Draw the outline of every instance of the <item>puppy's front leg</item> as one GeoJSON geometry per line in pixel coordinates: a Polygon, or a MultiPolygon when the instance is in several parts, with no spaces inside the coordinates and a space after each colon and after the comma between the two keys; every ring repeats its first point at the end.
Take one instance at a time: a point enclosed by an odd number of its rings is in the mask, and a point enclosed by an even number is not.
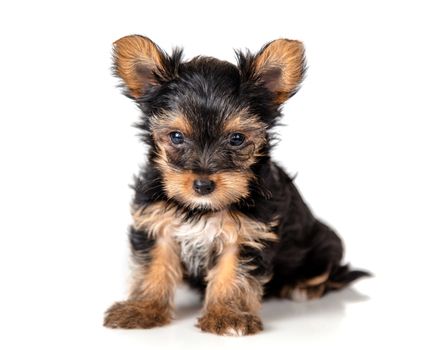
{"type": "Polygon", "coordinates": [[[239,246],[231,245],[224,249],[216,264],[209,272],[207,278],[208,282],[205,299],[204,312],[203,316],[198,320],[198,326],[204,331],[222,335],[247,335],[256,333],[262,330],[262,323],[258,313],[261,305],[262,287],[261,282],[249,274],[248,267],[241,262],[239,258],[239,246]]]}
{"type": "Polygon", "coordinates": [[[174,293],[177,284],[182,278],[182,271],[178,246],[172,237],[170,228],[174,223],[174,218],[168,210],[163,210],[161,205],[154,205],[134,213],[134,225],[131,230],[130,238],[134,261],[136,265],[133,284],[131,290],[129,299],[123,302],[117,302],[106,311],[104,325],[113,328],[150,328],[167,324],[171,321],[174,293]]]}

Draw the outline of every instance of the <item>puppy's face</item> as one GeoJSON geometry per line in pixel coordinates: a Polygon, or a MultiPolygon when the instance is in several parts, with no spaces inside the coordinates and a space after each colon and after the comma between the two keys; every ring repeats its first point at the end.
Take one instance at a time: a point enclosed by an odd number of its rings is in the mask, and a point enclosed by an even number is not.
{"type": "Polygon", "coordinates": [[[304,65],[303,48],[301,42],[282,39],[269,43],[256,55],[238,53],[238,66],[212,58],[199,57],[185,63],[181,59],[181,52],[177,50],[169,57],[146,37],[130,36],[118,40],[114,47],[115,72],[124,82],[127,95],[134,98],[144,113],[140,127],[144,130],[147,142],[152,146],[150,156],[152,164],[159,169],[165,194],[185,206],[194,209],[220,210],[249,196],[249,190],[254,179],[253,165],[268,155],[269,143],[268,131],[275,123],[280,114],[279,107],[287,99],[295,93],[303,77],[304,65]]]}
{"type": "Polygon", "coordinates": [[[186,111],[180,108],[173,111],[164,111],[162,115],[154,117],[151,126],[151,131],[155,151],[154,162],[160,169],[163,177],[164,188],[168,196],[175,199],[192,208],[203,208],[217,210],[248,196],[250,181],[254,179],[251,167],[259,156],[262,149],[266,143],[266,125],[245,109],[234,109],[227,115],[222,115],[220,110],[212,112],[203,107],[196,109],[194,113],[190,110],[186,111]]]}

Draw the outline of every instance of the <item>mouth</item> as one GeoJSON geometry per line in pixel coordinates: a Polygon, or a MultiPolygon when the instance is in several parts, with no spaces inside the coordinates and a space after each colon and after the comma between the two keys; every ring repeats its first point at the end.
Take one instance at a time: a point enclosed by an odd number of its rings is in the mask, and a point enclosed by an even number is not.
{"type": "Polygon", "coordinates": [[[209,210],[216,211],[224,209],[227,206],[218,206],[213,203],[215,202],[211,200],[211,196],[209,195],[205,195],[207,196],[197,196],[193,198],[191,198],[187,201],[186,202],[182,201],[185,205],[191,209],[209,210]]]}

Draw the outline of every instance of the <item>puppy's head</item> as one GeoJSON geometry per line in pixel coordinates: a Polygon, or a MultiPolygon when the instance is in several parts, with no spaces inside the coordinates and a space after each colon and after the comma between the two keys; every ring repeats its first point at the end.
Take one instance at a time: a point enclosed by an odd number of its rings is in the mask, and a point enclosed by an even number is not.
{"type": "Polygon", "coordinates": [[[297,91],[304,74],[304,51],[302,43],[292,40],[280,39],[267,44],[257,54],[237,52],[238,65],[206,57],[197,57],[189,61],[182,61],[182,50],[175,50],[169,56],[148,38],[135,35],[121,38],[114,43],[114,68],[116,75],[122,79],[126,95],[134,99],[144,113],[139,127],[144,131],[145,139],[151,146],[150,161],[160,171],[164,191],[167,197],[193,209],[220,210],[249,196],[251,184],[255,179],[254,165],[268,156],[269,144],[269,130],[276,122],[280,114],[280,106],[297,91]]]}

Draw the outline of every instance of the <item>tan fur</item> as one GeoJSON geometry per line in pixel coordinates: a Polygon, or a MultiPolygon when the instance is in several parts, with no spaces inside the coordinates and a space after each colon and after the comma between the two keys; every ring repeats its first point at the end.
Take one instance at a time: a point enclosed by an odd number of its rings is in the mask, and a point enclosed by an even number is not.
{"type": "Polygon", "coordinates": [[[157,156],[155,160],[162,173],[164,190],[170,198],[174,198],[178,200],[192,208],[204,207],[219,210],[249,195],[249,182],[253,179],[253,175],[249,168],[261,154],[257,152],[266,141],[265,125],[256,116],[249,114],[247,110],[243,109],[228,119],[224,129],[228,136],[232,132],[240,132],[245,134],[250,144],[239,151],[238,171],[229,171],[221,172],[206,176],[216,184],[214,192],[204,197],[197,195],[193,188],[193,182],[202,174],[196,174],[188,170],[180,170],[170,165],[170,159],[175,157],[177,150],[171,143],[169,134],[174,131],[180,131],[188,138],[192,133],[192,129],[186,117],[178,113],[165,113],[152,117],[152,135],[156,145],[157,156]]]}
{"type": "Polygon", "coordinates": [[[262,329],[262,324],[258,314],[260,309],[262,293],[262,284],[257,280],[248,276],[248,266],[242,266],[238,256],[239,250],[238,245],[232,245],[226,247],[220,256],[218,261],[214,268],[210,270],[207,276],[208,285],[206,291],[204,310],[203,316],[198,321],[199,327],[204,331],[226,335],[239,335],[252,334],[256,333],[262,329]]]}
{"type": "Polygon", "coordinates": [[[164,188],[167,194],[171,198],[175,198],[184,203],[193,203],[193,198],[201,198],[195,192],[193,188],[193,183],[197,176],[193,172],[189,171],[180,171],[168,166],[162,167],[163,173],[163,182],[164,188]]]}
{"type": "MultiPolygon", "coordinates": [[[[207,254],[216,254],[220,256],[218,264],[209,273],[208,280],[218,284],[220,279],[224,280],[223,284],[236,290],[236,283],[225,283],[230,279],[234,281],[239,278],[244,283],[242,278],[250,268],[247,262],[239,261],[238,254],[241,245],[259,249],[263,248],[263,242],[277,240],[276,236],[272,231],[272,227],[256,221],[240,213],[225,210],[205,215],[200,219],[207,223],[211,221],[211,225],[203,224],[215,232],[202,232],[202,235],[209,234],[212,238],[210,242],[211,246],[207,250],[207,254]],[[212,277],[218,276],[217,280],[212,277]],[[240,265],[242,269],[238,270],[240,265]]],[[[156,262],[169,266],[163,272],[161,266],[152,271],[146,271],[143,280],[150,281],[150,276],[157,279],[158,273],[168,272],[170,281],[177,281],[181,276],[173,274],[174,267],[180,265],[177,241],[177,234],[185,224],[180,214],[167,206],[165,202],[158,202],[146,208],[135,208],[133,213],[134,225],[137,229],[147,230],[147,234],[158,239],[152,253],[157,259],[152,261],[149,266],[157,266],[156,262]]],[[[142,284],[142,289],[150,291],[148,287],[142,284]]],[[[249,288],[245,284],[241,289],[249,288]]],[[[193,230],[190,225],[189,230],[193,230]]]]}
{"type": "Polygon", "coordinates": [[[166,207],[165,203],[159,202],[144,208],[145,207],[133,209],[133,225],[136,229],[146,231],[152,238],[156,238],[155,246],[150,250],[149,255],[150,262],[148,266],[140,265],[136,271],[131,295],[131,298],[141,299],[159,297],[168,300],[172,305],[173,292],[177,284],[182,278],[182,274],[179,248],[177,244],[170,233],[175,226],[179,224],[176,216],[173,210],[166,207]]]}
{"type": "Polygon", "coordinates": [[[330,281],[327,281],[327,284],[329,288],[334,289],[341,289],[343,288],[348,284],[344,283],[330,281]]]}
{"type": "MultiPolygon", "coordinates": [[[[217,262],[207,273],[207,289],[204,307],[204,314],[198,321],[202,330],[220,334],[252,334],[262,330],[262,324],[258,315],[262,293],[262,285],[268,280],[250,277],[249,273],[254,267],[247,261],[240,260],[239,252],[242,245],[261,249],[265,241],[272,241],[277,239],[270,226],[251,219],[240,213],[223,210],[219,212],[203,215],[203,226],[212,231],[202,233],[211,235],[208,248],[204,252],[209,255],[205,261],[210,261],[210,257],[217,256],[217,262]]],[[[129,301],[115,304],[106,312],[105,325],[109,327],[132,328],[148,328],[168,323],[171,319],[174,289],[182,277],[182,268],[180,256],[179,233],[184,228],[193,229],[193,224],[186,223],[180,213],[171,208],[164,202],[158,202],[147,207],[133,207],[134,228],[143,230],[156,241],[154,246],[149,252],[150,263],[146,265],[139,264],[129,301]]]]}
{"type": "Polygon", "coordinates": [[[239,251],[235,245],[230,247],[226,248],[222,255],[221,255],[217,264],[207,275],[207,280],[209,281],[208,288],[212,289],[207,302],[213,303],[219,300],[222,301],[228,297],[232,297],[232,290],[236,282],[238,264],[239,264],[237,255],[239,251]]]}
{"type": "Polygon", "coordinates": [[[255,69],[258,74],[265,73],[277,68],[281,70],[281,74],[276,84],[273,84],[272,90],[276,95],[276,103],[283,103],[289,98],[291,91],[293,91],[301,81],[303,76],[303,66],[304,48],[302,43],[295,40],[279,39],[270,43],[257,57],[255,63],[255,69]]]}
{"type": "Polygon", "coordinates": [[[129,300],[124,302],[117,302],[108,309],[105,314],[104,326],[111,328],[122,328],[126,329],[143,328],[149,328],[161,326],[169,323],[172,319],[171,310],[169,305],[159,303],[154,300],[129,300]]]}
{"type": "MultiPolygon", "coordinates": [[[[206,215],[215,220],[217,224],[217,232],[214,236],[213,246],[216,254],[223,256],[226,254],[237,256],[238,248],[240,245],[252,247],[258,249],[263,249],[263,242],[277,240],[277,236],[272,231],[272,227],[249,218],[243,214],[226,210],[206,215]]],[[[222,259],[223,262],[230,261],[235,258],[232,257],[226,260],[222,259]]],[[[247,264],[243,263],[243,267],[247,268],[247,264]]],[[[207,219],[205,215],[202,219],[203,220],[207,219]]]]}
{"type": "Polygon", "coordinates": [[[296,286],[284,286],[280,292],[280,296],[284,298],[292,299],[300,301],[320,298],[324,293],[327,285],[331,286],[328,278],[331,272],[326,272],[326,273],[298,283],[296,286]]]}
{"type": "Polygon", "coordinates": [[[155,84],[156,83],[151,74],[140,74],[140,72],[156,70],[160,71],[163,63],[163,55],[158,47],[149,39],[145,37],[137,35],[132,35],[121,38],[114,43],[114,54],[117,74],[122,78],[131,94],[136,98],[140,96],[147,83],[155,84]]]}
{"type": "MultiPolygon", "coordinates": [[[[213,239],[212,243],[217,254],[222,254],[225,248],[241,245],[249,246],[257,249],[261,249],[264,241],[272,241],[277,240],[277,236],[272,231],[273,226],[268,225],[254,220],[240,213],[227,210],[223,210],[218,212],[206,214],[200,220],[208,221],[213,219],[217,232],[212,233],[213,239]]],[[[148,234],[155,238],[161,237],[167,239],[175,236],[175,232],[179,231],[180,227],[184,225],[184,221],[180,213],[176,212],[173,208],[168,207],[165,202],[158,202],[146,207],[141,207],[133,208],[133,214],[134,227],[139,230],[146,230],[148,234]]],[[[277,219],[270,225],[277,225],[277,219]]]]}
{"type": "Polygon", "coordinates": [[[308,287],[305,289],[309,300],[316,299],[317,299],[323,296],[325,291],[326,285],[325,283],[319,285],[311,287],[308,287]]]}
{"type": "Polygon", "coordinates": [[[167,236],[167,230],[171,230],[172,226],[180,224],[177,221],[177,217],[174,209],[167,207],[166,202],[157,202],[145,207],[133,207],[132,211],[133,223],[134,227],[138,230],[146,230],[148,234],[154,238],[167,236]]]}
{"type": "Polygon", "coordinates": [[[249,172],[226,171],[206,176],[215,182],[215,190],[211,194],[204,196],[200,196],[196,194],[193,188],[193,182],[199,176],[188,170],[180,171],[171,167],[160,159],[158,162],[161,166],[164,182],[164,187],[167,194],[170,198],[174,198],[189,206],[191,208],[205,207],[220,210],[228,205],[248,196],[249,192],[249,181],[253,178],[253,174],[249,172]]]}
{"type": "Polygon", "coordinates": [[[133,208],[133,225],[136,229],[146,231],[146,234],[156,239],[155,245],[149,252],[149,265],[139,264],[137,265],[131,290],[130,299],[139,300],[154,300],[161,304],[168,304],[172,309],[173,303],[174,292],[178,283],[182,280],[182,270],[181,266],[179,246],[170,233],[172,229],[178,222],[173,210],[167,208],[164,202],[159,202],[144,208],[133,208]]]}
{"type": "Polygon", "coordinates": [[[220,210],[232,203],[236,202],[243,198],[246,198],[249,194],[249,183],[253,176],[252,171],[226,171],[206,176],[208,179],[215,182],[215,190],[210,194],[203,197],[194,192],[193,185],[193,181],[201,176],[188,170],[179,170],[170,166],[168,162],[167,148],[160,147],[157,162],[163,174],[163,183],[165,191],[170,198],[174,198],[189,206],[191,208],[205,207],[220,210]]]}
{"type": "Polygon", "coordinates": [[[248,245],[261,249],[260,239],[273,240],[277,237],[271,232],[269,227],[254,221],[241,214],[235,213],[225,213],[221,225],[226,237],[222,242],[217,263],[209,272],[207,276],[207,285],[203,315],[199,320],[199,325],[202,330],[218,334],[237,335],[254,334],[262,329],[262,324],[258,315],[261,304],[262,292],[262,285],[267,281],[253,278],[248,274],[253,267],[246,261],[242,261],[239,256],[240,245],[248,245]]]}
{"type": "Polygon", "coordinates": [[[328,272],[327,272],[323,274],[312,278],[301,283],[301,285],[302,285],[306,287],[316,286],[322,284],[326,282],[328,278],[330,273],[328,272]]]}
{"type": "Polygon", "coordinates": [[[174,131],[179,131],[183,133],[185,137],[189,137],[192,133],[192,129],[190,124],[187,119],[184,115],[176,112],[169,112],[167,113],[163,113],[159,115],[153,116],[151,121],[152,125],[153,139],[159,143],[165,143],[164,147],[170,144],[169,134],[174,131]]]}
{"type": "Polygon", "coordinates": [[[207,276],[208,283],[205,304],[204,308],[208,311],[210,309],[219,306],[226,306],[234,309],[234,311],[251,312],[249,313],[257,314],[260,308],[260,302],[262,295],[262,284],[257,280],[249,277],[248,273],[251,266],[242,263],[238,258],[238,246],[230,246],[225,248],[214,268],[210,270],[207,276]]]}
{"type": "MultiPolygon", "coordinates": [[[[254,220],[241,213],[228,211],[223,211],[218,215],[222,215],[223,220],[222,223],[222,228],[226,235],[236,237],[237,244],[241,245],[245,245],[259,249],[263,248],[261,241],[273,241],[277,239],[277,236],[271,231],[273,226],[277,224],[277,218],[270,226],[254,220]]],[[[228,242],[232,242],[232,240],[228,240],[228,242]]]]}
{"type": "Polygon", "coordinates": [[[234,311],[231,309],[223,305],[217,305],[206,312],[203,316],[198,319],[198,325],[202,331],[221,335],[238,336],[255,334],[264,329],[260,317],[256,314],[245,312],[234,311]]]}
{"type": "Polygon", "coordinates": [[[243,172],[227,171],[214,174],[209,176],[209,179],[214,181],[216,185],[215,191],[208,196],[212,208],[220,209],[232,203],[236,202],[242,198],[246,198],[249,194],[249,181],[253,178],[253,174],[249,172],[243,172]]]}
{"type": "Polygon", "coordinates": [[[177,243],[169,233],[176,218],[171,211],[166,208],[165,203],[157,203],[145,208],[133,208],[134,227],[139,230],[144,230],[149,235],[156,239],[155,245],[149,252],[149,264],[138,263],[134,276],[129,299],[115,304],[106,311],[104,325],[113,328],[149,328],[163,325],[169,323],[172,318],[173,298],[176,287],[182,278],[182,272],[179,249],[177,243]]]}
{"type": "Polygon", "coordinates": [[[149,252],[150,263],[146,266],[138,266],[138,271],[136,272],[130,297],[132,299],[158,299],[161,301],[166,301],[172,308],[173,304],[174,291],[177,285],[182,279],[182,272],[180,259],[180,255],[177,243],[168,235],[163,235],[157,239],[155,245],[149,252]]]}
{"type": "Polygon", "coordinates": [[[265,123],[261,122],[257,116],[253,114],[251,114],[247,108],[243,108],[233,115],[227,118],[227,119],[223,126],[225,131],[228,132],[239,131],[262,130],[266,127],[265,123]]]}
{"type": "Polygon", "coordinates": [[[242,109],[242,110],[232,116],[228,118],[224,125],[224,131],[228,134],[232,132],[239,132],[243,133],[259,146],[261,146],[264,141],[265,143],[265,136],[266,124],[260,121],[258,117],[252,114],[246,109],[242,109]]]}
{"type": "Polygon", "coordinates": [[[282,298],[287,298],[287,299],[291,298],[291,294],[295,287],[293,286],[286,285],[285,287],[284,285],[280,291],[279,297],[280,296],[282,298]]]}
{"type": "Polygon", "coordinates": [[[266,137],[266,124],[260,121],[258,117],[249,113],[245,108],[233,116],[229,117],[224,125],[224,130],[227,135],[234,132],[240,132],[246,136],[246,141],[253,144],[240,152],[242,155],[242,161],[238,163],[240,168],[247,168],[254,164],[257,158],[262,155],[259,151],[263,145],[267,142],[266,137]]]}

